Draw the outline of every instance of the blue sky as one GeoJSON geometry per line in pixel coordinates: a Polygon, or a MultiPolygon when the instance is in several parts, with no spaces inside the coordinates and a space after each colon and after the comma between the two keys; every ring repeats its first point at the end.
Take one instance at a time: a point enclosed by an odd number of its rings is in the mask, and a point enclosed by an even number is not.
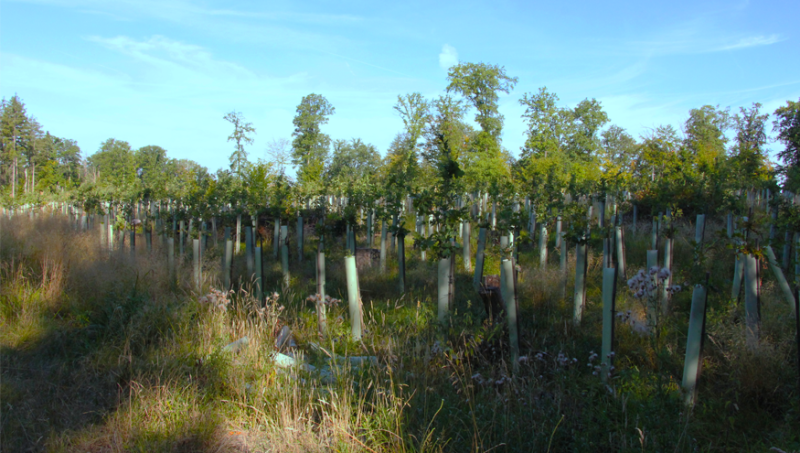
{"type": "Polygon", "coordinates": [[[227,165],[233,146],[225,141],[232,128],[222,117],[232,110],[241,111],[257,130],[254,144],[248,148],[252,159],[266,156],[265,150],[271,139],[291,139],[293,113],[302,96],[319,92],[337,109],[324,131],[336,139],[361,138],[384,152],[403,124],[392,108],[400,94],[419,92],[431,99],[445,92],[447,67],[457,61],[499,64],[520,81],[512,93],[500,97],[500,112],[506,116],[502,144],[516,155],[524,141],[523,109],[517,100],[543,86],[560,97],[560,105],[571,107],[586,97],[599,100],[613,122],[638,137],[660,124],[671,124],[679,129],[691,109],[708,104],[737,109],[759,101],[767,112],[800,97],[800,35],[795,21],[800,15],[800,1],[641,2],[413,2],[227,2],[175,0],[3,0],[0,6],[0,97],[20,96],[33,116],[53,134],[77,140],[86,156],[96,151],[102,141],[111,137],[130,142],[134,148],[151,144],[166,147],[171,157],[190,158],[214,170],[227,165]]]}

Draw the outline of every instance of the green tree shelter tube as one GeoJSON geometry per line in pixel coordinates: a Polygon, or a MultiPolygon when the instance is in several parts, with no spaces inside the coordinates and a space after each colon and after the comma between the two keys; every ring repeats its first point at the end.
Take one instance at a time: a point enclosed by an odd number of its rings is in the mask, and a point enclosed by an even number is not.
{"type": "Polygon", "coordinates": [[[386,220],[382,220],[381,230],[380,251],[380,269],[381,273],[386,273],[386,266],[387,244],[387,235],[388,233],[386,220]]]}
{"type": "Polygon", "coordinates": [[[586,290],[587,254],[587,244],[583,243],[579,243],[576,247],[576,268],[575,277],[574,300],[574,304],[573,321],[575,325],[579,325],[581,323],[583,311],[585,306],[586,290]]]}
{"type": "Polygon", "coordinates": [[[304,224],[302,216],[298,216],[297,223],[297,247],[298,263],[303,261],[304,237],[304,224]]]}
{"type": "Polygon", "coordinates": [[[254,269],[253,230],[251,226],[245,226],[245,244],[246,266],[246,281],[251,281],[254,273],[254,269]]]}
{"type": "Polygon", "coordinates": [[[617,273],[623,280],[627,280],[626,265],[625,253],[624,234],[621,224],[615,227],[615,234],[617,266],[617,273]]]}
{"type": "Polygon", "coordinates": [[[444,258],[440,258],[438,262],[438,275],[437,298],[437,307],[438,321],[443,324],[447,319],[449,312],[450,286],[450,268],[451,260],[449,256],[444,258]]]}
{"type": "Polygon", "coordinates": [[[233,240],[229,238],[225,240],[225,244],[223,274],[223,291],[229,291],[231,288],[232,263],[233,253],[233,240]]]}
{"type": "Polygon", "coordinates": [[[702,362],[702,353],[703,339],[705,335],[705,319],[707,292],[705,288],[701,285],[697,285],[693,291],[687,339],[686,353],[682,383],[682,388],[684,392],[684,400],[687,405],[692,406],[696,400],[697,383],[699,379],[702,362]]]}
{"type": "Polygon", "coordinates": [[[473,284],[475,291],[478,291],[480,287],[483,274],[483,270],[485,257],[486,234],[486,228],[480,228],[477,246],[475,269],[473,280],[473,284]]]}
{"type": "Polygon", "coordinates": [[[360,341],[362,336],[360,292],[359,291],[358,280],[355,256],[350,255],[345,257],[346,285],[347,287],[349,312],[351,323],[351,336],[354,341],[360,341]]]}
{"type": "Polygon", "coordinates": [[[704,237],[705,225],[705,214],[699,214],[696,218],[695,242],[701,251],[702,251],[704,237]]]}
{"type": "Polygon", "coordinates": [[[462,222],[462,258],[463,262],[464,270],[468,272],[472,270],[471,262],[470,243],[471,225],[469,221],[462,222]]]}
{"type": "Polygon", "coordinates": [[[200,239],[193,239],[192,243],[193,249],[193,274],[194,278],[195,288],[200,295],[202,287],[201,263],[200,244],[200,239]]]}
{"type": "Polygon", "coordinates": [[[748,348],[755,349],[758,345],[760,334],[759,293],[758,282],[758,266],[757,259],[751,253],[745,256],[745,309],[746,331],[746,344],[748,348]]]}
{"type": "Polygon", "coordinates": [[[242,215],[238,214],[236,218],[235,242],[234,247],[234,254],[238,254],[240,249],[241,237],[242,215]]]}
{"type": "Polygon", "coordinates": [[[401,294],[405,293],[405,235],[402,234],[397,236],[398,267],[398,289],[401,294]]]}
{"type": "Polygon", "coordinates": [[[289,288],[290,282],[289,264],[288,237],[288,225],[282,225],[280,231],[280,241],[282,277],[283,289],[285,290],[289,288]]]}
{"type": "Polygon", "coordinates": [[[539,269],[545,269],[547,261],[547,246],[548,234],[545,221],[540,224],[539,241],[539,269]]]}
{"type": "Polygon", "coordinates": [[[316,306],[318,319],[319,333],[323,336],[327,330],[326,325],[326,303],[325,305],[326,292],[325,285],[326,281],[325,258],[323,238],[320,237],[316,260],[316,273],[317,281],[316,290],[318,297],[316,306]]]}
{"type": "Polygon", "coordinates": [[[607,267],[603,269],[602,292],[602,300],[603,304],[601,359],[601,375],[603,382],[607,381],[610,369],[612,365],[612,356],[614,336],[615,305],[616,293],[617,268],[607,267]]]}
{"type": "Polygon", "coordinates": [[[255,246],[255,271],[254,288],[256,300],[258,301],[260,306],[263,300],[263,292],[262,281],[263,277],[262,266],[262,246],[255,246]]]}
{"type": "MultiPolygon", "coordinates": [[[[658,318],[658,299],[655,297],[648,297],[647,304],[647,325],[654,333],[658,318]]],[[[647,250],[647,268],[645,272],[649,279],[650,277],[650,269],[658,266],[658,250],[647,250]]]]}
{"type": "MultiPolygon", "coordinates": [[[[744,276],[745,259],[745,255],[741,253],[737,253],[735,257],[734,273],[731,290],[731,299],[738,300],[741,291],[742,283],[744,276]]],[[[743,217],[743,221],[747,223],[747,217],[743,217]]],[[[741,240],[736,240],[739,242],[741,240]]]]}
{"type": "Polygon", "coordinates": [[[501,296],[504,302],[509,333],[509,347],[513,371],[517,373],[519,366],[519,351],[518,326],[516,296],[516,290],[514,278],[514,262],[510,259],[503,259],[501,262],[501,296]]]}
{"type": "Polygon", "coordinates": [[[174,251],[174,238],[170,236],[167,240],[167,249],[168,271],[169,279],[170,283],[170,287],[174,286],[176,275],[174,251]]]}
{"type": "Polygon", "coordinates": [[[783,272],[778,264],[773,250],[770,245],[763,248],[768,259],[768,264],[774,275],[787,303],[790,305],[792,312],[794,312],[795,304],[794,296],[790,287],[785,277],[783,272]]]}
{"type": "Polygon", "coordinates": [[[555,243],[554,245],[556,249],[560,249],[562,238],[562,216],[558,215],[556,219],[556,224],[555,243]]]}

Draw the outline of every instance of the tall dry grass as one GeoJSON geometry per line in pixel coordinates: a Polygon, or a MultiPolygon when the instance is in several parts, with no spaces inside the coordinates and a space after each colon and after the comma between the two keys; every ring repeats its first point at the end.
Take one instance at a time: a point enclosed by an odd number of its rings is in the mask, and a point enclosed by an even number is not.
{"type": "MultiPolygon", "coordinates": [[[[622,320],[617,325],[615,373],[606,385],[594,374],[590,354],[600,349],[600,252],[594,247],[589,265],[587,309],[580,327],[572,324],[574,249],[570,249],[566,283],[557,268],[558,254],[551,251],[549,269],[538,270],[538,253],[526,247],[521,251],[519,290],[522,361],[513,374],[503,324],[487,322],[482,303],[471,290],[472,277],[457,257],[456,295],[450,321],[437,325],[435,263],[423,262],[408,240],[406,294],[397,294],[396,261],[391,256],[388,274],[367,268],[360,273],[365,326],[363,342],[350,341],[347,309],[343,303],[328,310],[328,334],[319,336],[314,306],[304,299],[314,292],[313,259],[292,263],[292,287],[281,292],[280,266],[265,252],[265,291],[279,291],[278,300],[264,307],[253,300],[241,255],[234,262],[234,281],[244,286],[225,296],[206,297],[219,283],[219,254],[213,248],[205,254],[203,291],[195,290],[188,259],[180,263],[176,281],[170,281],[163,249],[148,254],[140,239],[134,260],[128,250],[103,251],[96,231],[78,232],[64,218],[16,218],[3,221],[0,236],[0,346],[2,354],[2,446],[9,451],[692,451],[763,451],[771,447],[800,449],[798,393],[792,359],[794,338],[788,309],[768,275],[763,286],[763,336],[758,351],[745,348],[742,305],[728,299],[732,260],[727,248],[708,246],[706,268],[712,275],[704,366],[697,405],[692,412],[683,405],[680,389],[690,298],[689,290],[674,296],[672,313],[661,323],[658,336],[644,335],[622,320]],[[280,369],[273,362],[275,334],[283,324],[291,327],[299,358],[315,368],[280,369]],[[377,356],[378,366],[346,366],[350,356],[377,356]],[[225,352],[224,346],[246,336],[250,342],[239,352],[225,352]]],[[[675,244],[677,282],[696,281],[691,256],[692,225],[684,225],[675,244]]],[[[346,301],[341,245],[336,243],[328,254],[328,293],[346,301]]],[[[627,233],[628,268],[632,272],[643,266],[649,236],[627,233]]],[[[620,285],[618,311],[642,312],[642,305],[620,285]]],[[[499,250],[490,246],[485,272],[498,273],[499,250]]],[[[709,226],[709,239],[718,225],[709,226]]]]}

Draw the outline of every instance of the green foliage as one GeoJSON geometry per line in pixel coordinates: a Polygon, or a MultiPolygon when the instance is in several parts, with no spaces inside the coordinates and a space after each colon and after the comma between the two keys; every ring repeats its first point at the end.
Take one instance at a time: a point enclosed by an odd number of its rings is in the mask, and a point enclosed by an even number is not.
{"type": "Polygon", "coordinates": [[[731,124],[731,118],[728,109],[722,109],[705,104],[702,108],[690,110],[689,117],[685,123],[685,145],[694,155],[702,171],[710,171],[715,165],[723,162],[726,152],[725,146],[728,140],[725,133],[731,124]]]}
{"type": "Polygon", "coordinates": [[[321,95],[312,93],[302,98],[301,102],[297,107],[293,123],[295,128],[293,133],[292,152],[293,163],[298,167],[298,182],[303,185],[309,185],[316,191],[321,190],[322,177],[331,140],[329,136],[321,132],[321,126],[328,122],[328,117],[335,113],[335,108],[321,95]]]}
{"type": "Polygon", "coordinates": [[[136,172],[136,164],[134,154],[128,142],[109,138],[102,144],[97,152],[88,158],[88,163],[97,173],[97,184],[105,187],[114,193],[117,199],[129,197],[137,189],[135,185],[137,177],[136,172]]]}
{"type": "MultiPolygon", "coordinates": [[[[501,153],[500,138],[504,117],[498,113],[499,92],[510,93],[518,81],[517,77],[509,77],[502,66],[479,63],[460,63],[449,69],[447,91],[461,93],[477,110],[475,119],[482,129],[473,137],[464,160],[467,182],[474,188],[485,188],[508,176],[508,170],[504,164],[501,153]]],[[[442,110],[442,102],[453,105],[444,98],[439,104],[440,114],[442,110]]]]}
{"type": "Polygon", "coordinates": [[[778,153],[778,158],[782,160],[784,164],[779,168],[785,177],[784,187],[791,191],[796,193],[800,191],[800,99],[798,102],[788,101],[786,105],[778,108],[774,113],[776,118],[773,124],[773,130],[778,133],[777,140],[784,144],[785,148],[778,153]]]}
{"type": "Polygon", "coordinates": [[[349,182],[358,181],[371,178],[375,174],[379,167],[381,162],[380,155],[374,146],[370,144],[365,144],[361,139],[355,138],[349,141],[341,140],[334,141],[333,146],[333,153],[330,164],[326,171],[325,178],[329,181],[337,181],[333,185],[333,187],[344,185],[349,182]]]}
{"type": "Polygon", "coordinates": [[[523,116],[528,126],[526,142],[521,151],[521,157],[515,172],[523,182],[524,190],[532,194],[549,193],[564,193],[568,188],[575,193],[591,193],[599,180],[601,157],[605,157],[604,168],[607,173],[621,173],[622,167],[630,157],[630,144],[626,142],[623,131],[613,128],[605,135],[606,147],[602,146],[600,130],[609,119],[599,103],[595,99],[582,101],[572,109],[557,106],[558,97],[544,87],[536,94],[525,93],[519,102],[527,108],[523,116]]]}
{"type": "Polygon", "coordinates": [[[253,140],[249,134],[254,134],[255,130],[252,125],[252,123],[246,122],[243,116],[240,112],[232,111],[223,118],[234,126],[234,130],[227,140],[235,142],[235,149],[229,158],[230,162],[230,169],[236,174],[241,175],[247,163],[247,153],[244,147],[248,144],[252,144],[253,140]]]}
{"type": "Polygon", "coordinates": [[[734,146],[732,158],[735,164],[735,168],[733,177],[737,179],[740,185],[749,188],[764,188],[766,183],[771,179],[771,172],[767,165],[767,159],[765,146],[767,142],[766,127],[766,121],[769,115],[760,113],[761,104],[755,102],[752,107],[748,109],[740,106],[740,113],[734,117],[736,136],[736,142],[734,146]]]}
{"type": "MultiPolygon", "coordinates": [[[[470,127],[463,122],[465,110],[463,103],[448,96],[442,96],[434,102],[436,112],[432,116],[426,132],[427,141],[424,149],[423,156],[434,177],[430,184],[440,187],[440,190],[448,194],[454,193],[458,188],[458,180],[469,173],[480,172],[477,168],[469,169],[470,157],[468,153],[470,137],[475,135],[470,127]]],[[[469,175],[466,179],[474,181],[479,178],[469,175]]]]}

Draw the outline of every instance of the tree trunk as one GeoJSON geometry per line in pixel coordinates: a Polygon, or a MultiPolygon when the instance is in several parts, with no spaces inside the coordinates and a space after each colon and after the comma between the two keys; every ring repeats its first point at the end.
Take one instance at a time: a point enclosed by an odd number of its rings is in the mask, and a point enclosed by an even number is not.
{"type": "Polygon", "coordinates": [[[12,198],[14,198],[16,194],[17,175],[18,159],[16,155],[16,129],[12,137],[13,141],[12,141],[14,152],[14,159],[12,177],[12,198]]]}

